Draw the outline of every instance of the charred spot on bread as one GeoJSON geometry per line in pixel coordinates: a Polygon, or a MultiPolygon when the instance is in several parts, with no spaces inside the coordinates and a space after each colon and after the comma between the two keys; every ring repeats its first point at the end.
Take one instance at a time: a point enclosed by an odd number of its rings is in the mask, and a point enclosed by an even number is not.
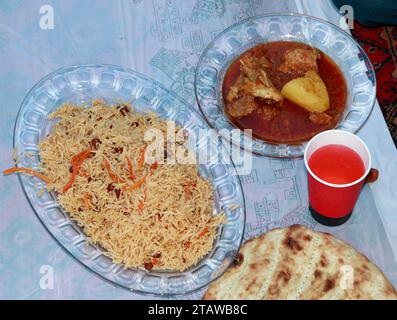
{"type": "Polygon", "coordinates": [[[327,278],[325,282],[323,291],[326,292],[327,292],[334,288],[335,286],[335,279],[331,279],[327,278]]]}
{"type": "Polygon", "coordinates": [[[314,271],[314,275],[316,279],[321,277],[322,275],[322,271],[321,271],[317,269],[317,270],[314,271]]]}
{"type": "Polygon", "coordinates": [[[299,242],[296,240],[291,236],[287,236],[283,243],[285,246],[294,251],[301,251],[303,249],[299,242]]]}
{"type": "Polygon", "coordinates": [[[324,267],[328,266],[329,262],[327,258],[322,254],[321,253],[320,264],[323,268],[324,267]]]}
{"type": "Polygon", "coordinates": [[[291,278],[291,273],[289,269],[287,268],[279,272],[277,278],[279,279],[281,279],[285,282],[283,283],[288,283],[291,278]]]}
{"type": "Polygon", "coordinates": [[[238,253],[233,261],[233,265],[236,266],[236,267],[241,265],[244,261],[244,255],[242,253],[238,253]]]}

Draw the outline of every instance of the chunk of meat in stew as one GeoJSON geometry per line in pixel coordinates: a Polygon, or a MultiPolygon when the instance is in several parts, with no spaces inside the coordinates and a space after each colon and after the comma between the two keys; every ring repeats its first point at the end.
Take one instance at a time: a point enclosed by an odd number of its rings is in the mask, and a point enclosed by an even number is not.
{"type": "Polygon", "coordinates": [[[270,62],[267,58],[263,56],[259,58],[254,57],[256,56],[251,55],[247,55],[240,60],[240,69],[244,77],[249,81],[255,82],[257,80],[258,76],[258,71],[262,69],[263,70],[264,70],[270,67],[270,62]]]}
{"type": "Polygon", "coordinates": [[[241,73],[235,84],[230,87],[227,97],[229,113],[233,117],[239,118],[249,115],[258,108],[254,98],[259,98],[270,104],[283,102],[283,97],[279,91],[273,85],[266,71],[270,64],[269,60],[265,57],[257,58],[251,55],[248,55],[240,60],[240,69],[241,73]]]}
{"type": "Polygon", "coordinates": [[[279,92],[272,87],[271,86],[267,86],[260,82],[256,83],[252,82],[249,82],[245,84],[240,88],[239,93],[240,95],[240,91],[243,95],[251,95],[255,97],[260,98],[267,101],[267,102],[271,104],[272,103],[279,102],[283,100],[283,98],[279,92]]]}
{"type": "Polygon", "coordinates": [[[318,125],[329,125],[332,123],[333,119],[334,118],[330,115],[324,112],[320,112],[322,113],[311,113],[309,117],[310,121],[318,125]]]}
{"type": "Polygon", "coordinates": [[[309,71],[313,71],[318,72],[318,68],[317,61],[319,55],[318,51],[314,49],[296,48],[297,49],[291,49],[286,52],[283,58],[283,63],[279,66],[278,71],[285,73],[290,73],[298,75],[302,75],[309,71]]]}
{"type": "Polygon", "coordinates": [[[232,117],[238,118],[246,116],[250,114],[255,111],[258,107],[254,100],[254,96],[247,95],[236,99],[231,102],[228,106],[229,112],[232,117]]]}
{"type": "Polygon", "coordinates": [[[243,84],[243,77],[240,75],[237,79],[233,86],[230,87],[226,98],[227,102],[231,102],[236,98],[237,98],[239,93],[239,89],[243,84]]]}

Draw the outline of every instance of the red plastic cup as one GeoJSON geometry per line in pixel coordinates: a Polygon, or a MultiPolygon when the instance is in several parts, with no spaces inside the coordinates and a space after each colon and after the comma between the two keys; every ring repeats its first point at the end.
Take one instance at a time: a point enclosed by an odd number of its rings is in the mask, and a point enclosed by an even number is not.
{"type": "Polygon", "coordinates": [[[320,223],[329,226],[337,226],[346,222],[351,216],[354,207],[356,203],[365,180],[371,169],[371,156],[367,146],[359,137],[349,132],[338,130],[329,130],[321,133],[312,138],[307,145],[304,154],[304,160],[308,175],[309,209],[314,219],[320,223]],[[338,144],[348,147],[356,152],[361,158],[364,164],[365,172],[359,179],[347,184],[336,184],[327,182],[316,176],[310,168],[309,163],[310,158],[315,151],[320,148],[332,144],[338,144]]]}

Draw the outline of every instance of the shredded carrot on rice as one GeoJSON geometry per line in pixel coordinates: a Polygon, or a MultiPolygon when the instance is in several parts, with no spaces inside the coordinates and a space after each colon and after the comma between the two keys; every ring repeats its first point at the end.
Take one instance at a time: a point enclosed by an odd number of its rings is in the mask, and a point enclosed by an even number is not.
{"type": "Polygon", "coordinates": [[[126,156],[125,158],[126,158],[128,169],[130,179],[134,181],[136,178],[133,167],[132,161],[126,156]]]}
{"type": "Polygon", "coordinates": [[[198,238],[200,238],[204,236],[209,230],[208,226],[207,228],[206,226],[203,231],[198,235],[198,238]]]}
{"type": "Polygon", "coordinates": [[[72,157],[71,161],[72,167],[73,169],[69,180],[62,190],[62,194],[69,190],[72,186],[74,182],[76,177],[79,173],[81,167],[84,161],[85,160],[91,155],[91,151],[92,150],[88,149],[79,153],[72,157]]]}
{"type": "Polygon", "coordinates": [[[20,168],[15,167],[4,170],[3,173],[5,175],[9,175],[15,173],[21,173],[29,175],[38,177],[39,178],[44,182],[46,183],[50,183],[50,179],[48,177],[41,173],[32,169],[26,168],[20,168]]]}
{"type": "Polygon", "coordinates": [[[112,170],[110,164],[107,159],[104,159],[104,165],[111,179],[114,183],[119,183],[124,182],[124,180],[118,177],[112,170]]]}
{"type": "Polygon", "coordinates": [[[138,162],[138,169],[141,169],[143,166],[145,158],[146,146],[145,146],[141,149],[140,154],[140,156],[138,162]]]}

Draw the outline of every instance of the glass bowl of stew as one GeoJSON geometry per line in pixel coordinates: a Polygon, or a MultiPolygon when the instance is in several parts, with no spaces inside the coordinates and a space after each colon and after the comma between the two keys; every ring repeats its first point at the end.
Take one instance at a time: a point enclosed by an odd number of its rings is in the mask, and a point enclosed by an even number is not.
{"type": "MultiPolygon", "coordinates": [[[[209,125],[217,130],[222,137],[258,155],[283,158],[301,157],[307,142],[316,134],[329,129],[336,128],[354,133],[360,129],[369,116],[376,100],[376,77],[370,61],[361,47],[350,35],[333,24],[314,17],[297,14],[271,14],[249,18],[229,27],[217,36],[208,46],[200,58],[195,75],[195,94],[201,112],[209,125]],[[269,64],[266,68],[267,75],[276,91],[280,92],[285,84],[298,77],[296,72],[282,71],[287,60],[286,54],[296,49],[316,52],[316,72],[321,78],[327,89],[330,103],[329,109],[321,113],[311,112],[286,99],[276,104],[271,100],[254,97],[254,111],[232,114],[228,98],[231,87],[236,84],[241,74],[241,60],[248,55],[258,58],[264,57],[269,64]],[[237,136],[229,133],[235,129],[251,129],[252,134],[237,136]]],[[[306,64],[305,57],[292,57],[290,62],[299,68],[306,64]]],[[[249,109],[251,100],[244,104],[244,110],[249,109]]]]}

